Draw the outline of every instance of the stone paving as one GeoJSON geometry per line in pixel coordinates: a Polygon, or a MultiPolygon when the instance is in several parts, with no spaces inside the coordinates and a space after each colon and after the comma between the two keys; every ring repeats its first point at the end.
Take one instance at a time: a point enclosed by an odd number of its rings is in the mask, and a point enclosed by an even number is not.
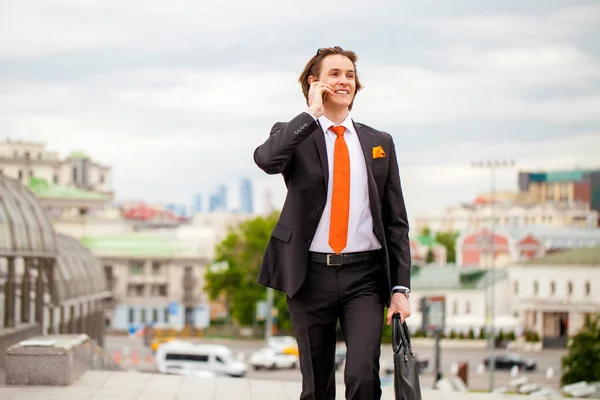
{"type": "MultiPolygon", "coordinates": [[[[220,378],[209,378],[129,372],[87,371],[73,385],[65,387],[24,387],[0,386],[0,400],[167,400],[298,400],[301,388],[298,381],[273,381],[258,379],[220,378]]],[[[523,396],[480,393],[452,393],[429,390],[423,390],[423,400],[487,400],[510,399],[518,400],[531,399],[531,397],[523,396]]],[[[393,388],[384,387],[382,400],[394,400],[393,388]]],[[[337,399],[344,400],[344,384],[337,384],[337,399]]]]}

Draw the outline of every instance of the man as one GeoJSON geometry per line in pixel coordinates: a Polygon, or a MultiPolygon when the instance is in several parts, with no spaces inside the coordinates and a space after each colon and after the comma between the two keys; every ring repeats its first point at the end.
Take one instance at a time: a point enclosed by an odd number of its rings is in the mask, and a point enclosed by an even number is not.
{"type": "Polygon", "coordinates": [[[336,326],[339,319],[347,350],[345,375],[346,399],[363,400],[380,399],[379,361],[382,335],[384,306],[389,306],[386,323],[390,324],[393,313],[400,313],[402,320],[410,316],[408,297],[410,285],[410,252],[408,234],[409,230],[393,140],[390,135],[353,121],[349,114],[356,94],[361,87],[356,71],[356,53],[337,47],[318,50],[308,63],[299,79],[309,108],[287,123],[278,122],[273,127],[269,138],[254,151],[254,160],[261,169],[270,174],[282,173],[288,192],[279,220],[273,230],[258,276],[258,283],[285,292],[299,351],[302,376],[302,399],[323,400],[335,399],[335,375],[334,360],[336,341],[336,326]]]}

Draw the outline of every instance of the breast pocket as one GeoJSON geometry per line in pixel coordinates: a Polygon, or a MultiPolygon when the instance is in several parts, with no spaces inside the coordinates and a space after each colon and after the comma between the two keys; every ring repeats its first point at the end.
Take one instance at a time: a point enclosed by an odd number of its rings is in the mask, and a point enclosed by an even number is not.
{"type": "Polygon", "coordinates": [[[276,224],[272,232],[272,236],[277,239],[285,243],[289,243],[291,239],[292,233],[292,231],[278,224],[276,224]]]}

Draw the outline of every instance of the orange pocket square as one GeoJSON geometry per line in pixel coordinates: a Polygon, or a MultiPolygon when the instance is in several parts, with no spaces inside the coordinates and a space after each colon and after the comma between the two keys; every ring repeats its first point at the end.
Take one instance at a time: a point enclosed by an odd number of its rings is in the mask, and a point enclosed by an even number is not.
{"type": "Polygon", "coordinates": [[[377,158],[383,158],[386,156],[382,146],[376,146],[378,147],[373,147],[372,152],[372,156],[374,159],[377,158]]]}

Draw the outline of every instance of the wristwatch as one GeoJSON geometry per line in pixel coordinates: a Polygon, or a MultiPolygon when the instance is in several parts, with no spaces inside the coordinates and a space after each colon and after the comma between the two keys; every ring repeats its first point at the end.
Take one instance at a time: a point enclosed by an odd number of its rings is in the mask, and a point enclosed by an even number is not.
{"type": "Polygon", "coordinates": [[[406,296],[407,300],[410,296],[410,289],[406,288],[397,288],[392,290],[392,294],[398,293],[402,293],[406,296]]]}

